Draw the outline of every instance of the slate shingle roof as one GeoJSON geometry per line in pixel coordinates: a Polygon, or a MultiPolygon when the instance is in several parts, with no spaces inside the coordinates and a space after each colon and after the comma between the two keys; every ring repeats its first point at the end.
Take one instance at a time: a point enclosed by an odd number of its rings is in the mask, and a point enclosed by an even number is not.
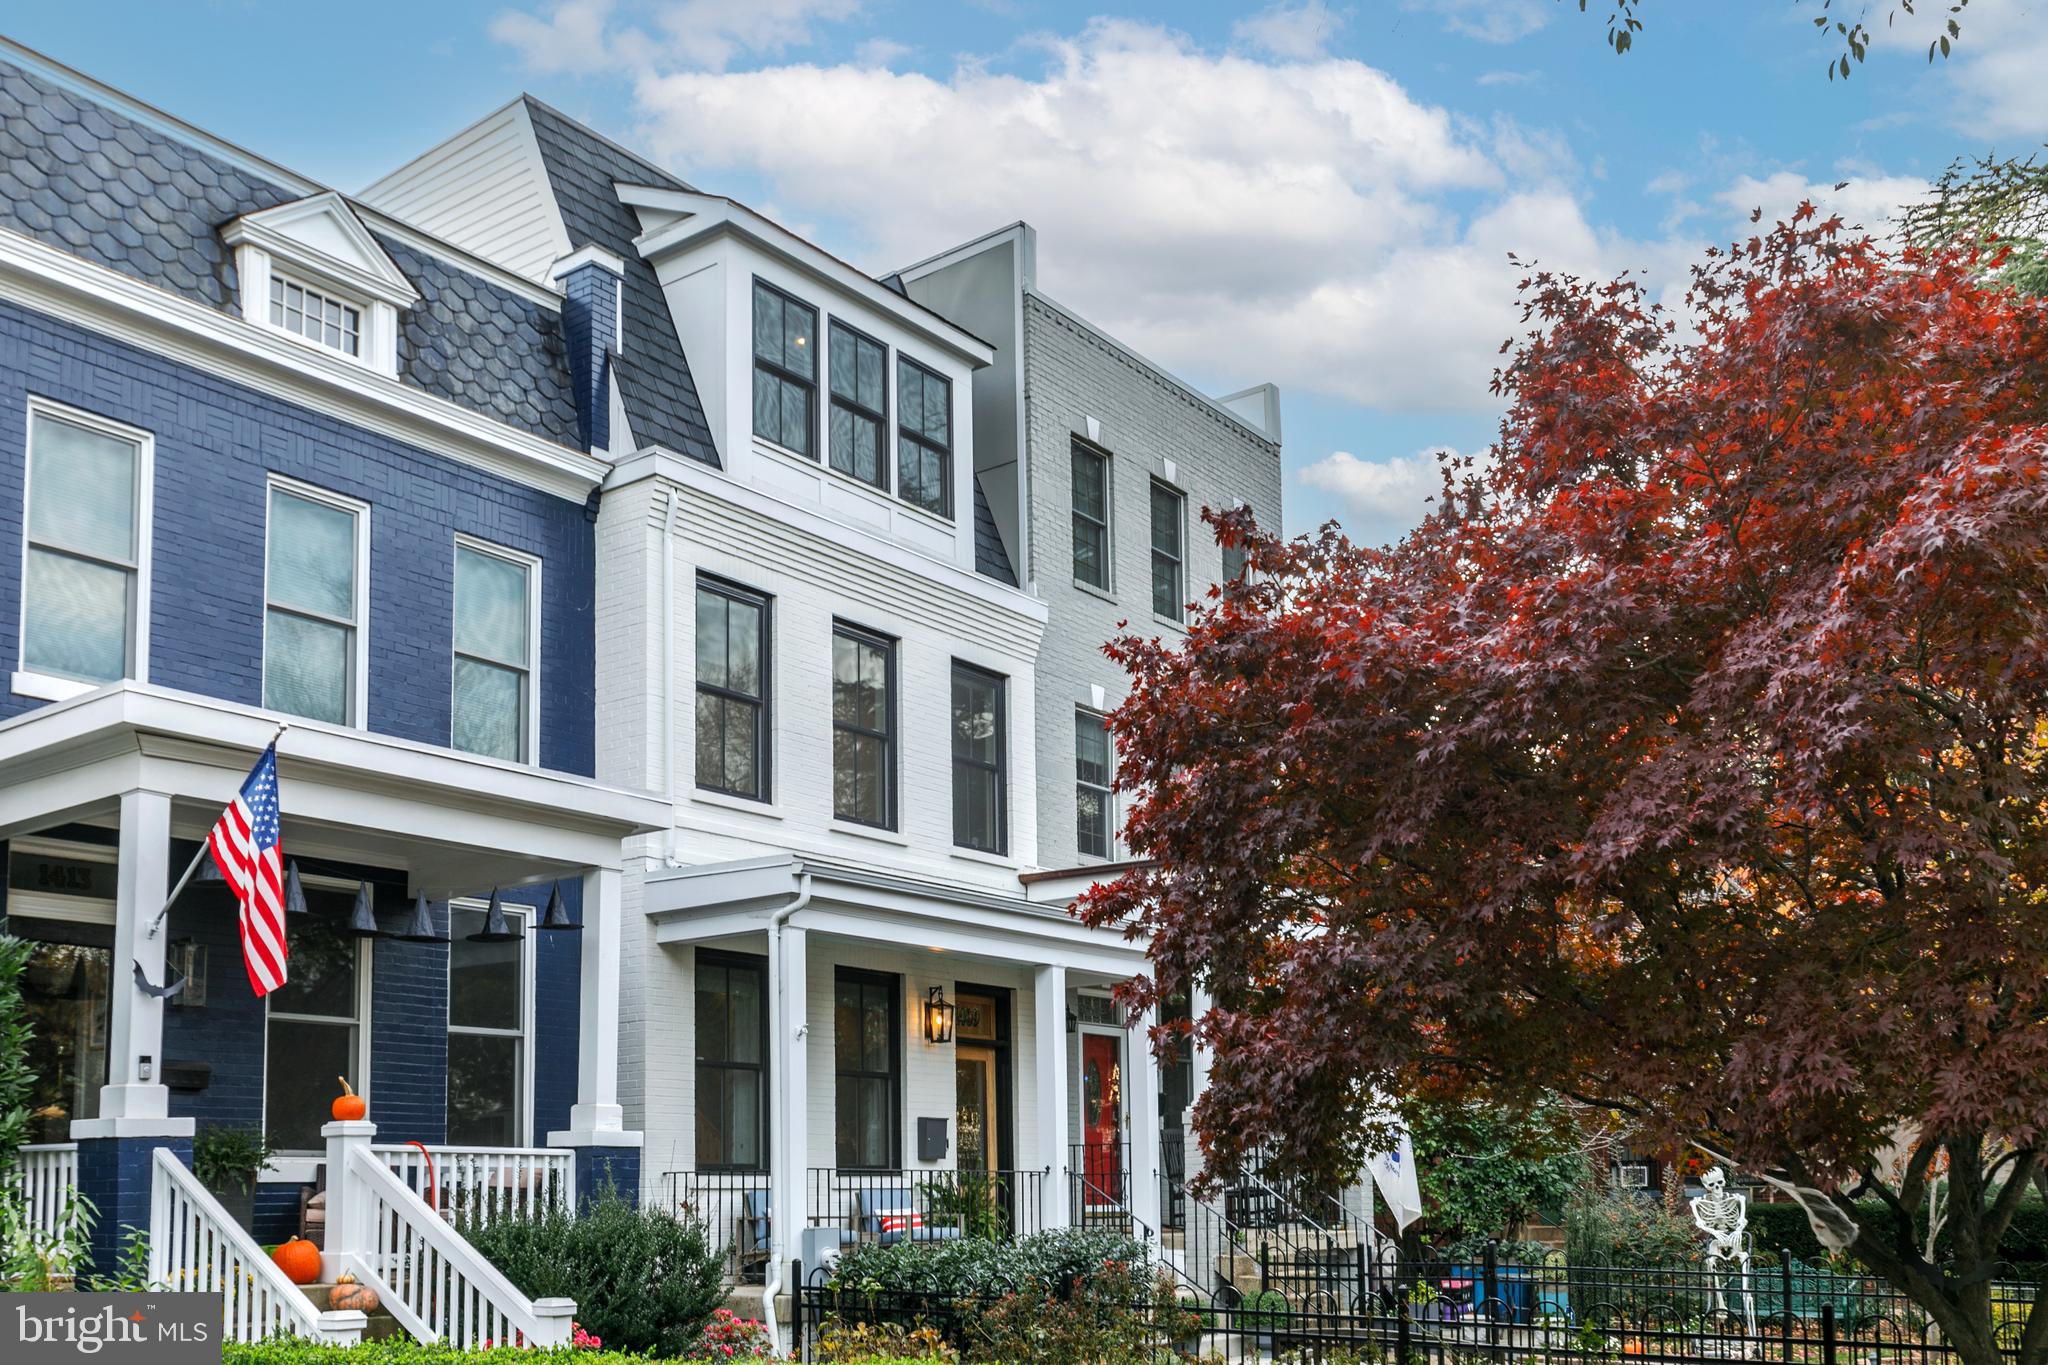
{"type": "Polygon", "coordinates": [[[634,441],[642,445],[656,445],[715,466],[720,462],[666,298],[652,269],[632,243],[640,231],[637,214],[619,201],[615,186],[624,182],[684,190],[690,188],[673,176],[622,149],[529,96],[525,100],[559,212],[572,247],[594,244],[618,256],[626,264],[623,294],[624,354],[614,360],[614,371],[634,441]]]}
{"type": "MultiPolygon", "coordinates": [[[[302,195],[17,66],[0,61],[0,225],[164,290],[226,312],[237,312],[233,253],[220,241],[219,229],[235,217],[299,199],[302,195]]],[[[423,299],[401,315],[400,374],[404,382],[550,440],[574,446],[579,440],[558,313],[444,260],[385,239],[382,243],[423,299]]]]}
{"type": "Polygon", "coordinates": [[[1002,541],[1001,535],[979,476],[974,479],[973,522],[976,571],[1013,587],[1018,586],[1014,570],[1002,541]]]}

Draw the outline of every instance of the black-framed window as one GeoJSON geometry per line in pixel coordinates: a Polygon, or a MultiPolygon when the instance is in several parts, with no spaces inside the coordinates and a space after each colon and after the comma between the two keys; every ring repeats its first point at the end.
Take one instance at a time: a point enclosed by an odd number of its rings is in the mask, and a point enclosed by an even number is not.
{"type": "Polygon", "coordinates": [[[1155,480],[1150,491],[1152,606],[1155,614],[1176,621],[1182,619],[1186,594],[1184,583],[1184,494],[1155,480]]]}
{"type": "Polygon", "coordinates": [[[887,350],[881,343],[835,319],[830,326],[829,384],[831,396],[829,423],[828,456],[831,467],[880,488],[887,488],[885,424],[887,404],[886,377],[887,350]]]}
{"type": "Polygon", "coordinates": [[[835,1160],[840,1169],[891,1169],[899,1165],[901,1032],[899,979],[895,976],[840,968],[835,975],[834,1034],[835,1066],[835,1160]]]}
{"type": "Polygon", "coordinates": [[[1006,680],[1001,676],[956,660],[952,665],[951,688],[954,842],[959,846],[996,854],[1006,851],[1005,769],[1006,765],[1006,680]]]}
{"type": "Polygon", "coordinates": [[[766,1168],[768,1002],[764,958],[697,950],[695,982],[697,1124],[696,1158],[698,1169],[761,1170],[766,1168]]]}
{"type": "MultiPolygon", "coordinates": [[[[457,1145],[516,1146],[522,1141],[526,1090],[528,935],[501,942],[474,942],[469,936],[485,928],[486,910],[452,905],[449,911],[448,1067],[445,1087],[447,1103],[446,1140],[457,1145]]],[[[514,927],[524,931],[528,917],[516,909],[507,909],[514,927]]]]}
{"type": "Polygon", "coordinates": [[[737,585],[699,575],[696,600],[696,783],[701,788],[762,801],[770,797],[770,598],[737,585]]]}
{"type": "Polygon", "coordinates": [[[896,711],[895,643],[887,638],[841,622],[833,626],[833,812],[839,819],[886,828],[895,827],[894,754],[896,711]]]}
{"type": "Polygon", "coordinates": [[[1243,578],[1248,564],[1248,552],[1241,543],[1221,546],[1223,577],[1225,583],[1237,581],[1243,578]]]}
{"type": "Polygon", "coordinates": [[[1110,479],[1109,459],[1104,453],[1076,442],[1071,449],[1073,576],[1076,581],[1104,590],[1109,589],[1109,501],[1110,479]]]}
{"type": "Polygon", "coordinates": [[[817,310],[756,279],[753,290],[754,434],[796,452],[814,458],[817,310]]]}
{"type": "Polygon", "coordinates": [[[1112,785],[1113,761],[1111,742],[1105,716],[1085,710],[1077,710],[1075,720],[1077,851],[1083,856],[1108,859],[1113,845],[1114,805],[1112,785]]]}
{"type": "Polygon", "coordinates": [[[898,492],[906,501],[942,516],[952,517],[950,471],[952,445],[949,380],[908,358],[898,355],[898,492]]]}

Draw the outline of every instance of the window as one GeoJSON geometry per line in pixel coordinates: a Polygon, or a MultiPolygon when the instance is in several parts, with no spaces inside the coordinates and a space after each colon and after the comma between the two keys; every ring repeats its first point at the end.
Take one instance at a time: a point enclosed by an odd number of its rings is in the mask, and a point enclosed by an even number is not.
{"type": "Polygon", "coordinates": [[[351,725],[358,709],[359,636],[364,509],[329,495],[272,484],[270,491],[267,563],[264,704],[271,709],[316,720],[351,725]]]}
{"type": "Polygon", "coordinates": [[[1000,854],[1006,850],[1005,789],[1005,680],[999,676],[955,660],[952,669],[952,747],[955,845],[1000,854]]]}
{"type": "Polygon", "coordinates": [[[764,1040],[767,1035],[767,997],[763,959],[715,953],[700,949],[696,956],[696,1020],[697,1168],[759,1170],[766,1168],[766,1068],[764,1040]]]}
{"type": "Polygon", "coordinates": [[[1108,457],[1101,452],[1076,443],[1071,448],[1073,575],[1076,581],[1106,591],[1110,587],[1108,514],[1110,477],[1108,457]]]}
{"type": "Polygon", "coordinates": [[[103,423],[63,418],[33,407],[29,416],[25,577],[20,655],[22,669],[94,684],[139,676],[141,555],[146,533],[148,438],[120,433],[103,423]]]}
{"type": "Polygon", "coordinates": [[[893,1168],[898,1164],[898,1133],[899,989],[896,977],[841,969],[836,973],[834,1023],[836,1165],[842,1169],[893,1168]]]}
{"type": "Polygon", "coordinates": [[[1151,534],[1152,604],[1154,614],[1176,621],[1182,619],[1185,597],[1183,574],[1183,494],[1155,481],[1151,486],[1150,500],[1151,534]]]}
{"type": "Polygon", "coordinates": [[[829,462],[831,467],[881,488],[887,488],[884,430],[886,403],[886,349],[878,342],[835,320],[831,325],[829,462]]]}
{"type": "Polygon", "coordinates": [[[769,797],[768,735],[769,599],[739,587],[700,576],[696,596],[696,782],[700,788],[760,800],[769,797]]]}
{"type": "Polygon", "coordinates": [[[457,1145],[516,1146],[522,1143],[527,1008],[526,913],[507,905],[506,915],[521,937],[505,942],[470,942],[467,936],[484,928],[485,910],[455,906],[450,909],[446,1142],[457,1145]]]}
{"type": "Polygon", "coordinates": [[[345,932],[353,892],[305,887],[309,914],[294,917],[290,929],[290,969],[288,982],[265,997],[267,1009],[264,1107],[264,1130],[271,1146],[285,1152],[324,1152],[326,1144],[320,1133],[336,1076],[347,1076],[361,1084],[364,1073],[359,1063],[366,976],[360,940],[345,932]]]}
{"type": "Polygon", "coordinates": [[[1082,856],[1106,859],[1112,855],[1114,804],[1111,786],[1113,770],[1112,750],[1105,717],[1088,711],[1077,711],[1075,736],[1077,849],[1082,856]]]}
{"type": "Polygon", "coordinates": [[[458,540],[455,559],[454,598],[452,747],[514,762],[530,761],[533,706],[534,561],[458,540]]]}
{"type": "Polygon", "coordinates": [[[270,315],[272,325],[353,357],[360,354],[361,311],[354,306],[273,274],[270,283],[270,315]]]}
{"type": "Polygon", "coordinates": [[[942,516],[951,517],[950,470],[951,438],[949,381],[908,358],[898,356],[898,486],[900,495],[910,503],[942,516]]]}
{"type": "Polygon", "coordinates": [[[754,431],[758,436],[805,456],[813,456],[814,407],[816,394],[815,353],[816,311],[757,280],[753,292],[754,386],[754,431]]]}
{"type": "Polygon", "coordinates": [[[886,828],[895,827],[893,736],[895,720],[894,642],[843,623],[835,625],[833,643],[833,723],[834,813],[840,819],[886,828]]]}
{"type": "Polygon", "coordinates": [[[1223,581],[1227,583],[1237,581],[1243,578],[1248,562],[1247,550],[1241,545],[1224,545],[1221,550],[1223,573],[1223,581]]]}

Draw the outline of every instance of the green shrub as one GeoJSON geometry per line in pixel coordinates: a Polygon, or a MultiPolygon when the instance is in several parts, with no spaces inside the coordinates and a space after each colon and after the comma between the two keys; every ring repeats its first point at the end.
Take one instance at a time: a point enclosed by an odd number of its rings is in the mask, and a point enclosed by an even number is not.
{"type": "Polygon", "coordinates": [[[354,1347],[315,1343],[292,1337],[280,1337],[253,1344],[224,1343],[221,1365],[640,1365],[647,1357],[609,1350],[587,1351],[564,1348],[546,1352],[507,1347],[470,1352],[442,1343],[425,1343],[402,1337],[365,1341],[354,1347]]]}
{"type": "MultiPolygon", "coordinates": [[[[1789,1202],[1752,1203],[1749,1208],[1749,1231],[1756,1249],[1776,1252],[1782,1249],[1807,1264],[1819,1264],[1828,1257],[1814,1236],[1805,1213],[1798,1205],[1789,1202]]],[[[2022,1200],[2000,1244],[1999,1256],[2018,1267],[2034,1267],[2048,1262],[2048,1207],[2038,1197],[2022,1200]]],[[[1897,1218],[1890,1207],[1874,1200],[1858,1203],[1858,1222],[1874,1229],[1879,1238],[1888,1242],[1896,1236],[1897,1218]]],[[[1937,1259],[1950,1254],[1946,1235],[1937,1241],[1937,1259]]],[[[1911,1240],[1917,1245],[1923,1239],[1917,1229],[1911,1240]]]]}
{"type": "Polygon", "coordinates": [[[577,1217],[557,1206],[526,1217],[500,1217],[483,1224],[464,1219],[461,1233],[528,1298],[567,1297],[576,1301],[578,1323],[614,1350],[653,1356],[680,1356],[689,1349],[724,1298],[722,1248],[713,1245],[702,1223],[653,1208],[635,1209],[608,1187],[577,1217]]]}
{"type": "Polygon", "coordinates": [[[975,1313],[965,1324],[968,1360],[996,1365],[1151,1365],[1169,1356],[1170,1345],[1194,1335],[1201,1327],[1201,1314],[1180,1304],[1171,1276],[1138,1263],[1107,1262],[1074,1282],[1068,1295],[1041,1292],[1008,1294],[975,1313]]]}
{"type": "Polygon", "coordinates": [[[1008,1244],[968,1238],[942,1242],[902,1242],[888,1248],[864,1243],[844,1250],[834,1269],[831,1282],[845,1292],[922,1294],[940,1297],[992,1297],[1013,1292],[1050,1291],[1100,1268],[1106,1262],[1143,1265],[1150,1257],[1145,1244],[1127,1236],[1102,1229],[1068,1228],[1040,1232],[1008,1244]]]}
{"type": "Polygon", "coordinates": [[[249,1188],[270,1158],[271,1150],[263,1133],[256,1129],[209,1125],[198,1129],[194,1137],[191,1167],[196,1178],[210,1189],[217,1190],[235,1187],[249,1188]]]}
{"type": "Polygon", "coordinates": [[[0,932],[0,1177],[11,1171],[28,1136],[30,1120],[29,1102],[36,1076],[28,1060],[31,1024],[19,983],[32,947],[28,941],[0,932]]]}

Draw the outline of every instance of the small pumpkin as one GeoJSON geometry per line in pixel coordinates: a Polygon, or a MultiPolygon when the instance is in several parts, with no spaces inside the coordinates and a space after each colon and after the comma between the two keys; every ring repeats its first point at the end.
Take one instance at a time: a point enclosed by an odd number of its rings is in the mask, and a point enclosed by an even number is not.
{"type": "Polygon", "coordinates": [[[377,1292],[368,1286],[360,1284],[351,1273],[344,1272],[337,1276],[329,1296],[328,1305],[330,1309],[340,1311],[359,1311],[367,1314],[374,1313],[380,1305],[380,1298],[377,1292]]]}
{"type": "Polygon", "coordinates": [[[344,1092],[332,1102],[330,1111],[333,1119],[337,1121],[352,1121],[361,1120],[366,1117],[367,1108],[365,1100],[354,1092],[345,1077],[337,1077],[344,1092]]]}
{"type": "Polygon", "coordinates": [[[314,1283],[319,1279],[321,1268],[321,1252],[311,1241],[294,1236],[271,1252],[273,1261],[293,1284],[302,1285],[314,1283]]]}

